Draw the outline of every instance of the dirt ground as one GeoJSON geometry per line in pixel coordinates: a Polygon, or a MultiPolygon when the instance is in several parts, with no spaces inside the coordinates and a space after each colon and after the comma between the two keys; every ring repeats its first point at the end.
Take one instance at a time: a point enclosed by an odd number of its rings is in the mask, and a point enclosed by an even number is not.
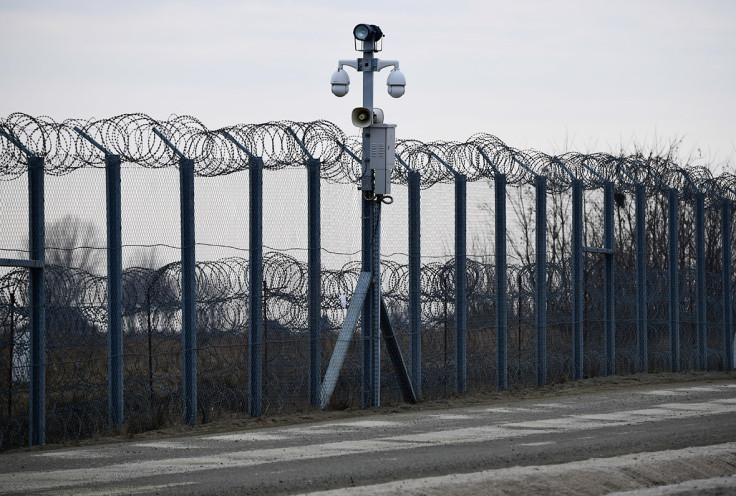
{"type": "Polygon", "coordinates": [[[283,426],[303,423],[414,411],[430,411],[483,405],[506,404],[518,401],[586,394],[586,393],[642,387],[659,384],[674,384],[679,385],[690,382],[736,382],[736,372],[706,372],[686,371],[677,373],[638,374],[592,378],[549,385],[542,387],[524,387],[512,388],[506,391],[479,392],[453,396],[443,399],[422,401],[415,405],[402,403],[367,409],[348,408],[343,410],[328,410],[311,409],[286,415],[277,415],[252,418],[239,415],[232,418],[220,418],[207,423],[191,426],[179,425],[135,434],[121,433],[114,435],[29,448],[22,448],[8,452],[113,443],[192,435],[203,435],[276,426],[283,426]]]}

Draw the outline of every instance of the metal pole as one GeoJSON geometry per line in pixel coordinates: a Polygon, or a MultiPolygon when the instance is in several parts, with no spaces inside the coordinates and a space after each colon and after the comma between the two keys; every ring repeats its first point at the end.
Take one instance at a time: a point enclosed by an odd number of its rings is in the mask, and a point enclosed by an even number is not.
{"type": "MultiPolygon", "coordinates": [[[[362,369],[362,387],[361,402],[364,409],[375,405],[375,397],[376,382],[375,371],[379,368],[375,365],[380,363],[380,354],[375,356],[376,347],[374,342],[380,338],[380,324],[379,317],[375,313],[376,307],[381,302],[375,300],[375,290],[370,288],[365,299],[362,314],[362,354],[363,358],[362,369]]],[[[361,188],[364,193],[362,199],[362,272],[373,272],[374,229],[378,226],[374,218],[374,203],[370,198],[366,198],[365,193],[373,190],[372,175],[368,168],[371,141],[369,128],[364,128],[362,132],[362,156],[363,160],[361,188]]],[[[363,107],[373,110],[373,84],[374,80],[373,65],[374,58],[373,51],[373,42],[365,42],[363,56],[359,61],[359,69],[363,74],[363,107]]],[[[373,274],[374,282],[377,275],[373,274]]]]}
{"type": "MultiPolygon", "coordinates": [[[[372,369],[373,359],[372,334],[373,328],[372,319],[373,296],[370,287],[364,300],[361,318],[362,340],[361,339],[362,362],[361,391],[361,405],[364,409],[372,406],[372,398],[373,382],[372,369]]],[[[373,228],[373,207],[372,202],[363,197],[361,202],[362,212],[362,260],[361,271],[371,273],[372,266],[373,228]]]]}
{"type": "Polygon", "coordinates": [[[13,377],[14,369],[13,364],[15,360],[14,357],[15,333],[14,321],[15,317],[15,289],[13,289],[10,294],[9,299],[9,332],[8,361],[9,365],[7,369],[8,391],[7,414],[8,419],[12,419],[13,405],[13,377]]]}
{"type": "Polygon", "coordinates": [[[547,217],[546,212],[547,178],[543,176],[536,176],[535,180],[536,194],[536,253],[535,276],[535,316],[536,338],[536,369],[537,385],[542,386],[546,384],[547,380],[546,349],[546,307],[547,303],[546,284],[547,260],[546,253],[547,249],[546,230],[547,217]]]}
{"type": "Polygon", "coordinates": [[[638,372],[648,372],[648,348],[647,313],[647,288],[646,284],[647,278],[646,255],[646,208],[645,185],[637,184],[635,191],[636,242],[636,294],[637,330],[638,372]]]}
{"type": "Polygon", "coordinates": [[[251,157],[249,161],[249,181],[250,235],[249,246],[250,250],[249,299],[249,336],[248,349],[250,370],[249,381],[249,414],[253,417],[261,417],[262,411],[263,344],[263,321],[262,317],[263,291],[263,253],[262,230],[263,215],[262,200],[262,178],[263,160],[258,157],[251,157]]]}
{"type": "Polygon", "coordinates": [[[320,160],[311,158],[307,163],[308,175],[308,294],[309,367],[308,384],[309,405],[314,406],[320,406],[321,352],[321,330],[320,326],[321,314],[321,233],[320,190],[320,160]]]}
{"type": "Polygon", "coordinates": [[[496,309],[496,321],[497,337],[496,341],[497,361],[497,389],[502,390],[508,389],[508,366],[507,359],[508,355],[507,320],[507,263],[506,218],[506,176],[497,172],[494,176],[495,196],[495,235],[496,267],[496,293],[495,297],[496,309]]]}
{"type": "Polygon", "coordinates": [[[380,342],[381,332],[380,328],[381,320],[380,316],[381,306],[381,282],[380,249],[381,211],[381,201],[373,201],[373,219],[374,225],[373,236],[373,243],[371,271],[372,275],[372,285],[369,295],[371,295],[373,307],[372,310],[372,322],[373,328],[371,334],[372,360],[372,391],[371,406],[380,406],[381,383],[380,364],[380,342]]]}
{"type": "MultiPolygon", "coordinates": [[[[107,286],[108,306],[107,310],[108,338],[108,421],[110,428],[122,428],[124,419],[123,374],[123,334],[122,311],[122,288],[121,189],[120,170],[121,160],[119,155],[112,154],[103,146],[83,130],[75,125],[74,130],[95,147],[105,154],[106,175],[107,249],[107,286]]],[[[163,137],[167,145],[173,147],[171,143],[163,137]]],[[[174,148],[175,152],[180,152],[174,148]]]]}
{"type": "Polygon", "coordinates": [[[466,391],[466,319],[467,305],[466,284],[467,272],[466,249],[466,183],[467,179],[465,175],[455,174],[455,315],[454,319],[455,327],[455,393],[461,393],[466,391]]]}
{"type": "MultiPolygon", "coordinates": [[[[29,342],[30,350],[30,372],[29,437],[30,445],[39,445],[45,443],[45,317],[45,270],[42,266],[30,268],[29,290],[30,302],[30,314],[29,318],[30,332],[29,342]]],[[[29,155],[28,162],[29,178],[29,248],[31,260],[45,262],[45,223],[44,202],[44,158],[29,155]]]]}
{"type": "Polygon", "coordinates": [[[734,360],[732,342],[732,284],[731,280],[732,270],[732,266],[731,259],[732,255],[731,242],[731,203],[724,198],[721,203],[721,226],[722,242],[723,312],[723,335],[725,362],[725,367],[728,372],[734,370],[734,360]]]}
{"type": "Polygon", "coordinates": [[[416,395],[421,396],[421,343],[421,262],[420,197],[420,174],[416,172],[408,172],[408,182],[409,210],[408,214],[409,236],[409,314],[411,357],[411,369],[412,385],[416,395]]]}
{"type": "Polygon", "coordinates": [[[573,346],[573,379],[583,379],[583,262],[582,258],[583,236],[583,214],[582,181],[576,178],[572,183],[572,236],[571,245],[572,267],[572,324],[573,346]]]}
{"type": "Polygon", "coordinates": [[[679,201],[677,189],[670,188],[668,191],[668,254],[669,276],[669,309],[670,331],[670,364],[672,372],[680,372],[679,322],[679,276],[678,217],[679,201]]]}
{"type": "Polygon", "coordinates": [[[606,346],[606,375],[615,375],[616,371],[615,350],[615,312],[614,289],[614,257],[613,253],[614,245],[614,186],[612,182],[606,181],[604,185],[604,248],[612,251],[604,255],[604,261],[605,265],[604,272],[604,331],[606,346]]]}
{"type": "Polygon", "coordinates": [[[183,420],[185,424],[195,424],[197,420],[197,384],[196,361],[196,280],[194,196],[194,161],[186,158],[180,158],[179,162],[180,170],[180,183],[182,262],[181,270],[182,300],[182,342],[183,364],[183,420]]]}
{"type": "Polygon", "coordinates": [[[708,369],[708,352],[706,328],[706,295],[705,240],[705,200],[703,192],[698,192],[695,197],[695,234],[696,248],[696,307],[697,337],[698,357],[697,364],[699,370],[704,371],[708,369]]]}
{"type": "Polygon", "coordinates": [[[109,424],[111,428],[122,428],[124,419],[123,376],[123,340],[122,317],[122,264],[121,213],[121,181],[120,170],[121,160],[119,155],[105,155],[106,171],[107,243],[108,328],[108,400],[109,424]]]}

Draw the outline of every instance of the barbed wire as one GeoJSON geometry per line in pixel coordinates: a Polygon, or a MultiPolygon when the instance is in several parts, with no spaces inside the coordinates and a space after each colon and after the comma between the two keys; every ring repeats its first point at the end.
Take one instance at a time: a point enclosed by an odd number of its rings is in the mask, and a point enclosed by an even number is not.
{"type": "MultiPolygon", "coordinates": [[[[79,169],[105,167],[105,155],[74,129],[79,128],[126,163],[143,168],[177,168],[178,157],[155,132],[156,128],[187,157],[194,160],[196,175],[209,177],[234,173],[249,168],[249,153],[262,158],[267,171],[303,167],[310,156],[320,159],[323,181],[354,184],[360,177],[361,140],[326,121],[243,124],[212,130],[188,115],[159,121],[143,114],[127,114],[106,119],[54,121],[46,117],[13,114],[0,121],[2,130],[45,161],[46,174],[63,175],[79,169]],[[227,135],[243,146],[248,154],[232,142],[227,135]]],[[[671,157],[570,152],[555,156],[532,150],[517,150],[491,134],[477,134],[463,142],[397,141],[397,154],[407,166],[421,174],[423,188],[453,181],[457,173],[467,176],[467,181],[490,181],[500,172],[510,185],[532,185],[537,175],[546,176],[551,194],[564,193],[578,178],[588,190],[600,188],[604,181],[613,181],[618,191],[630,191],[637,183],[656,193],[675,188],[685,199],[702,192],[710,204],[736,199],[736,176],[727,172],[715,177],[707,168],[676,165],[671,157]]],[[[46,268],[48,392],[54,398],[48,415],[50,430],[60,439],[82,437],[105,429],[107,382],[107,278],[73,267],[49,264],[46,268]]],[[[181,415],[181,264],[177,262],[157,267],[128,267],[122,275],[126,376],[126,420],[145,423],[141,430],[181,415]]],[[[201,407],[245,412],[247,375],[249,260],[233,257],[196,263],[197,338],[201,407]]],[[[280,406],[305,404],[307,368],[307,264],[283,251],[268,250],[263,258],[264,358],[265,398],[280,406]]],[[[0,325],[13,331],[0,333],[1,370],[9,375],[0,396],[7,397],[9,413],[0,422],[0,450],[24,442],[28,418],[18,414],[27,395],[29,307],[28,269],[3,269],[0,276],[0,325]]],[[[452,342],[455,289],[455,259],[425,255],[420,278],[424,389],[427,397],[452,389],[452,342]]],[[[473,384],[492,384],[495,364],[486,358],[495,345],[496,266],[473,257],[467,258],[468,354],[473,384]]],[[[550,374],[568,377],[572,295],[570,266],[567,253],[547,263],[547,307],[550,374]]],[[[511,264],[507,271],[509,315],[516,315],[517,363],[520,381],[533,377],[535,264],[511,264]]],[[[331,351],[362,268],[358,260],[336,267],[321,267],[321,327],[324,349],[331,351]]],[[[409,267],[404,262],[382,260],[382,292],[400,339],[408,340],[409,267]]],[[[659,343],[667,342],[666,310],[670,303],[656,299],[668,292],[667,273],[650,268],[648,272],[651,351],[657,356],[659,343]]],[[[0,180],[11,181],[25,176],[28,157],[8,140],[0,136],[0,180]]],[[[631,267],[617,267],[617,316],[635,307],[635,284],[631,267]]],[[[603,314],[600,267],[586,266],[586,316],[603,314]]],[[[633,316],[617,321],[617,356],[635,360],[633,316]]],[[[682,269],[680,278],[683,319],[693,311],[686,301],[695,292],[693,270],[682,269]]],[[[360,388],[358,353],[347,361],[342,381],[356,387],[340,389],[347,396],[360,388]]],[[[586,368],[600,367],[605,363],[602,346],[586,344],[586,368]]],[[[722,283],[719,274],[706,277],[708,305],[717,305],[722,283]]],[[[397,185],[407,183],[408,170],[398,163],[392,178],[397,185]]],[[[687,342],[682,357],[696,357],[695,344],[687,342]]],[[[722,360],[722,349],[710,349],[709,356],[722,360]]]]}
{"type": "MultiPolygon", "coordinates": [[[[55,399],[48,415],[49,431],[54,439],[80,438],[105,428],[107,388],[107,278],[76,268],[50,264],[46,266],[46,321],[48,394],[55,399]]],[[[126,419],[147,429],[163,421],[173,422],[180,416],[181,334],[181,265],[177,262],[156,268],[132,267],[123,270],[123,312],[126,371],[126,419]]],[[[202,409],[220,408],[224,411],[245,411],[247,366],[249,267],[247,259],[234,257],[196,263],[197,341],[202,409]]],[[[271,252],[264,254],[264,373],[270,382],[266,394],[274,408],[298,408],[305,400],[307,324],[307,264],[284,253],[271,252]]],[[[427,396],[437,396],[452,389],[455,259],[425,263],[421,269],[421,305],[424,388],[427,396]]],[[[9,270],[0,277],[0,321],[5,329],[14,327],[15,335],[2,334],[3,371],[13,377],[0,391],[0,398],[24,398],[27,393],[29,312],[28,271],[21,268],[9,270]],[[6,358],[5,353],[14,348],[14,357],[6,358]]],[[[486,358],[495,346],[496,265],[471,258],[467,260],[468,335],[467,352],[474,384],[491,383],[496,366],[486,358]]],[[[509,265],[508,270],[509,329],[515,334],[510,369],[518,368],[519,381],[533,377],[535,265],[509,265]]],[[[570,267],[549,263],[547,275],[548,355],[556,375],[564,378],[570,337],[571,281],[570,267]]],[[[362,267],[356,260],[336,269],[321,269],[322,310],[321,328],[323,349],[332,350],[362,267]]],[[[408,341],[408,264],[382,261],[382,290],[400,339],[408,341]]],[[[622,312],[617,334],[617,356],[635,358],[635,332],[625,310],[635,307],[636,287],[633,269],[622,267],[617,268],[617,313],[622,312]]],[[[19,406],[0,423],[0,450],[21,444],[28,427],[19,406]]],[[[586,297],[586,319],[602,314],[603,287],[600,264],[590,263],[586,297]]],[[[695,293],[693,270],[681,270],[682,325],[695,310],[688,301],[695,293]]],[[[358,353],[347,362],[342,394],[352,394],[360,384],[358,353]]],[[[667,319],[652,302],[650,337],[652,344],[668,340],[668,326],[657,326],[657,319],[667,319]]],[[[667,271],[649,270],[647,279],[653,293],[667,294],[667,271]]],[[[587,367],[595,368],[604,363],[602,344],[590,341],[586,348],[587,367]]],[[[719,273],[706,278],[709,304],[717,306],[722,283],[719,273]]],[[[695,343],[683,342],[683,359],[695,360],[695,343]]],[[[708,353],[712,360],[723,359],[723,351],[713,343],[708,353]]]]}
{"type": "MultiPolygon", "coordinates": [[[[263,159],[265,168],[272,170],[304,166],[308,154],[321,161],[321,175],[324,180],[341,183],[358,183],[362,167],[354,157],[361,157],[361,138],[347,135],[333,123],[321,120],[310,122],[281,121],[258,124],[239,124],[211,130],[192,116],[175,116],[167,120],[158,120],[144,114],[126,114],[104,119],[67,119],[59,123],[48,117],[35,117],[21,113],[14,113],[0,120],[0,127],[34,154],[45,158],[45,166],[47,174],[62,175],[84,167],[104,167],[104,154],[74,129],[79,128],[113,154],[119,155],[124,162],[148,168],[177,167],[178,157],[153,130],[157,129],[187,157],[195,162],[195,173],[201,176],[220,176],[249,168],[249,156],[225,136],[230,135],[252,155],[263,159]]],[[[726,172],[715,177],[707,168],[676,164],[672,157],[569,152],[556,156],[533,150],[522,151],[507,145],[498,137],[488,134],[476,134],[464,142],[397,140],[397,155],[413,170],[421,174],[423,189],[444,182],[452,182],[456,173],[466,175],[468,181],[490,180],[497,173],[506,174],[507,184],[532,184],[536,175],[547,176],[550,191],[561,192],[570,189],[573,179],[580,179],[587,189],[599,188],[605,180],[614,182],[619,189],[629,189],[639,182],[654,192],[675,188],[684,198],[700,192],[712,199],[736,200],[736,176],[726,172]]],[[[0,180],[11,180],[24,174],[27,167],[25,154],[6,139],[0,139],[0,180]]],[[[407,170],[400,166],[395,169],[392,180],[399,185],[407,182],[407,170]]]]}

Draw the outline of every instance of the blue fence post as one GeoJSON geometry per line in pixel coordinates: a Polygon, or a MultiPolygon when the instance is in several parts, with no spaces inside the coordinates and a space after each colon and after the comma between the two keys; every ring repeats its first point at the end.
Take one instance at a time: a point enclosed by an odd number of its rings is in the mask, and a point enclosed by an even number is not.
{"type": "Polygon", "coordinates": [[[30,333],[29,339],[30,353],[30,370],[29,439],[30,445],[45,444],[45,368],[45,356],[46,352],[45,337],[45,270],[43,266],[45,259],[44,161],[42,157],[28,156],[29,184],[29,243],[30,259],[42,262],[41,266],[30,268],[29,290],[30,300],[30,313],[29,317],[30,333]]]}
{"type": "Polygon", "coordinates": [[[249,377],[249,416],[258,417],[262,416],[263,332],[262,300],[263,292],[263,244],[262,239],[263,205],[262,176],[263,162],[260,157],[250,157],[249,162],[249,184],[250,234],[249,246],[250,250],[249,297],[249,339],[248,348],[250,372],[249,377]]]}
{"type": "Polygon", "coordinates": [[[615,375],[616,371],[615,346],[615,320],[614,279],[614,208],[614,184],[607,180],[604,184],[604,248],[611,251],[604,254],[604,331],[606,347],[606,375],[615,375]]]}
{"type": "Polygon", "coordinates": [[[678,238],[679,234],[678,221],[679,200],[677,190],[673,188],[669,188],[668,193],[668,254],[669,288],[670,364],[672,372],[680,372],[679,320],[679,253],[678,238]]]}
{"type": "Polygon", "coordinates": [[[121,428],[124,420],[123,385],[123,340],[122,317],[122,276],[121,201],[121,179],[120,172],[121,160],[119,155],[105,155],[106,171],[107,244],[108,328],[108,400],[109,424],[111,428],[121,428]]]}
{"type": "Polygon", "coordinates": [[[183,364],[183,419],[185,424],[195,424],[197,420],[197,383],[196,360],[196,278],[194,192],[194,161],[183,157],[179,159],[180,179],[181,239],[182,244],[181,251],[182,261],[181,274],[182,296],[182,342],[183,364]]]}
{"type": "Polygon", "coordinates": [[[498,173],[494,173],[495,201],[495,236],[496,268],[496,293],[495,297],[496,309],[496,323],[497,337],[496,341],[497,361],[497,389],[502,390],[508,389],[508,362],[507,311],[507,263],[506,218],[506,175],[498,173]]]}
{"type": "Polygon", "coordinates": [[[572,268],[572,328],[573,350],[573,379],[583,379],[583,374],[583,249],[583,198],[582,194],[583,188],[582,181],[575,178],[572,182],[572,233],[571,246],[572,268]]]}
{"type": "Polygon", "coordinates": [[[546,176],[535,176],[536,200],[536,223],[535,227],[536,241],[535,286],[535,316],[536,338],[536,371],[537,385],[542,386],[547,383],[546,344],[546,324],[547,290],[546,286],[547,260],[546,254],[547,248],[547,214],[546,210],[547,180],[546,176]]]}
{"type": "Polygon", "coordinates": [[[698,370],[705,371],[708,367],[708,352],[706,328],[706,289],[705,246],[705,198],[703,192],[698,192],[695,196],[695,224],[696,264],[696,310],[697,332],[697,341],[698,355],[697,364],[698,370]]]}
{"type": "Polygon", "coordinates": [[[728,372],[734,370],[734,359],[732,341],[732,270],[731,225],[731,203],[726,199],[722,199],[721,204],[721,224],[722,246],[722,274],[723,296],[723,339],[724,345],[725,367],[728,372]]]}
{"type": "Polygon", "coordinates": [[[646,207],[645,186],[637,183],[635,191],[636,242],[636,288],[637,336],[638,372],[648,372],[648,342],[647,319],[647,301],[646,230],[646,207]]]}
{"type": "Polygon", "coordinates": [[[409,323],[410,327],[411,369],[412,386],[417,395],[421,397],[421,358],[422,350],[421,327],[421,251],[420,184],[420,173],[413,171],[408,173],[408,184],[409,210],[408,214],[409,236],[408,242],[409,248],[409,323]]]}
{"type": "Polygon", "coordinates": [[[320,159],[309,159],[307,163],[308,173],[308,312],[309,360],[308,385],[309,403],[312,406],[320,406],[321,352],[321,237],[320,186],[320,159]]]}
{"type": "Polygon", "coordinates": [[[461,393],[466,391],[466,345],[467,299],[466,290],[467,270],[466,247],[466,208],[467,176],[460,174],[455,174],[455,314],[454,318],[455,328],[455,393],[461,393]]]}

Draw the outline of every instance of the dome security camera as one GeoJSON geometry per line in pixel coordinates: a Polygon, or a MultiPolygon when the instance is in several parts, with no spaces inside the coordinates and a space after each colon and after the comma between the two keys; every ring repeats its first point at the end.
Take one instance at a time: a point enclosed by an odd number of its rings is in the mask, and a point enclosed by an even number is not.
{"type": "Polygon", "coordinates": [[[332,75],[330,83],[333,94],[338,97],[343,97],[348,93],[349,89],[350,80],[347,72],[342,69],[337,69],[332,75]]]}
{"type": "Polygon", "coordinates": [[[389,95],[394,98],[398,98],[402,96],[405,92],[406,79],[402,72],[398,69],[393,69],[389,74],[387,80],[387,90],[389,95]]]}

